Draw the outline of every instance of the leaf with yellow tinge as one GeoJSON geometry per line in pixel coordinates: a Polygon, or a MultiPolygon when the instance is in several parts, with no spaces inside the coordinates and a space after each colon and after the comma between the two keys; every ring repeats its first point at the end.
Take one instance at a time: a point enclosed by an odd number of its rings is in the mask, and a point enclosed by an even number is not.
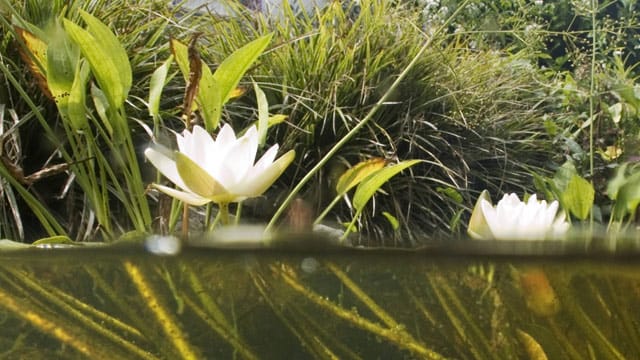
{"type": "Polygon", "coordinates": [[[385,166],[386,160],[382,158],[375,158],[363,161],[348,169],[340,176],[336,185],[336,190],[337,194],[342,195],[358,184],[368,176],[381,169],[385,166]]]}
{"type": "Polygon", "coordinates": [[[382,186],[394,176],[406,169],[423,161],[418,159],[414,159],[412,160],[406,160],[396,164],[379,169],[363,179],[358,186],[353,197],[353,205],[357,212],[359,214],[367,203],[382,186]]]}
{"type": "Polygon", "coordinates": [[[470,218],[467,232],[473,239],[489,240],[493,239],[493,236],[485,218],[480,205],[483,199],[490,204],[492,204],[490,196],[488,191],[484,190],[480,195],[477,200],[473,210],[470,218]]]}
{"type": "Polygon", "coordinates": [[[17,27],[14,29],[26,47],[26,49],[22,47],[18,48],[20,56],[27,65],[31,73],[35,78],[39,87],[48,98],[53,99],[52,95],[47,84],[45,70],[47,67],[47,43],[27,30],[22,28],[17,27]]]}

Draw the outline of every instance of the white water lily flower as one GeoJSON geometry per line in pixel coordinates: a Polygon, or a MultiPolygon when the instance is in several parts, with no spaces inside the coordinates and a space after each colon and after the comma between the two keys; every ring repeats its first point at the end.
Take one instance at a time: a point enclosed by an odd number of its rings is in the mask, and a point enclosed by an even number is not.
{"type": "Polygon", "coordinates": [[[535,195],[530,196],[526,203],[520,200],[515,193],[505,194],[496,206],[492,204],[486,191],[481,194],[476,204],[469,223],[468,234],[475,239],[502,240],[536,240],[559,239],[565,234],[569,227],[569,223],[565,219],[564,211],[557,214],[559,205],[557,201],[553,201],[549,204],[544,200],[539,201],[535,195]]]}
{"type": "Polygon", "coordinates": [[[268,149],[262,157],[254,164],[258,147],[258,133],[255,126],[250,127],[243,136],[237,138],[232,128],[228,125],[224,125],[215,140],[201,126],[195,126],[192,132],[185,130],[181,135],[176,133],[178,151],[171,153],[168,149],[158,146],[145,149],[145,155],[160,172],[182,190],[152,183],[153,187],[190,205],[201,205],[211,202],[222,204],[241,201],[248,198],[260,196],[284,171],[295,157],[295,152],[292,150],[275,160],[279,148],[277,144],[268,149]]]}

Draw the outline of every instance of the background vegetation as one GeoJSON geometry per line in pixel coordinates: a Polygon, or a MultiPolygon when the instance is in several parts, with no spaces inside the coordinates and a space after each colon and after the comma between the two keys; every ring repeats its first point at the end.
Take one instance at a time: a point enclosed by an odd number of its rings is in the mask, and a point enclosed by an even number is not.
{"type": "MultiPolygon", "coordinates": [[[[143,169],[147,169],[140,155],[151,139],[144,129],[159,120],[166,128],[182,131],[181,106],[185,83],[174,65],[162,97],[160,118],[151,119],[146,108],[151,73],[169,57],[169,38],[189,41],[195,32],[202,33],[198,47],[204,61],[214,68],[230,53],[263,33],[274,32],[274,41],[245,80],[246,93],[226,106],[223,119],[240,129],[256,120],[257,111],[250,81],[255,80],[266,93],[271,113],[287,115],[286,121],[271,128],[267,142],[297,150],[296,163],[263,198],[247,202],[242,216],[250,221],[268,221],[288,192],[349,130],[362,120],[429,38],[430,46],[370,124],[344,146],[299,195],[317,214],[333,199],[336,180],[345,169],[365,159],[383,158],[390,162],[408,159],[425,160],[385,184],[361,219],[357,244],[414,246],[424,241],[460,233],[478,193],[486,188],[496,197],[507,191],[535,193],[533,174],[546,178],[568,161],[597,187],[596,216],[606,222],[612,203],[606,195],[606,183],[618,165],[626,161],[635,162],[638,132],[637,118],[640,94],[636,89],[637,5],[635,1],[515,1],[455,1],[386,1],[334,2],[311,13],[287,12],[280,17],[270,17],[238,6],[234,17],[223,17],[205,10],[180,9],[162,1],[69,1],[1,0],[2,22],[0,90],[4,169],[16,165],[27,175],[56,164],[73,163],[67,170],[28,184],[10,171],[4,171],[0,213],[0,236],[28,241],[62,232],[74,239],[114,238],[130,230],[157,231],[161,206],[154,194],[148,196],[153,222],[137,222],[117,185],[117,176],[104,179],[99,202],[79,183],[73,162],[93,161],[63,154],[73,153],[69,135],[53,101],[45,96],[20,54],[23,44],[17,39],[14,25],[32,24],[45,29],[59,15],[81,24],[78,9],[83,9],[105,22],[126,48],[134,79],[124,107],[133,143],[143,169]],[[400,227],[396,229],[384,213],[399,219],[400,227]],[[100,218],[96,203],[108,211],[100,218]],[[446,24],[446,32],[435,31],[446,24]],[[451,22],[446,21],[458,10],[451,22]]],[[[354,212],[349,201],[343,201],[327,219],[337,224],[349,221],[354,212]]],[[[93,145],[109,154],[110,140],[96,136],[93,145]]],[[[150,169],[141,171],[145,182],[154,179],[150,169]]],[[[171,142],[167,131],[158,141],[171,142]]]]}

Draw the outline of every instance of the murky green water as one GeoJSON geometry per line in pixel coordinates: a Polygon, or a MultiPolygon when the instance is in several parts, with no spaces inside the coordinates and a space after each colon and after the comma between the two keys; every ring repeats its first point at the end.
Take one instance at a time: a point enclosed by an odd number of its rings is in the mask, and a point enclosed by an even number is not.
{"type": "Polygon", "coordinates": [[[140,249],[117,248],[113,249],[38,249],[0,253],[0,358],[13,359],[85,358],[90,359],[182,358],[231,359],[412,359],[435,358],[476,359],[543,359],[543,355],[550,359],[634,359],[640,354],[640,263],[635,255],[598,257],[584,255],[539,257],[490,255],[456,249],[444,251],[304,251],[187,249],[177,256],[166,257],[151,255],[140,249]]]}

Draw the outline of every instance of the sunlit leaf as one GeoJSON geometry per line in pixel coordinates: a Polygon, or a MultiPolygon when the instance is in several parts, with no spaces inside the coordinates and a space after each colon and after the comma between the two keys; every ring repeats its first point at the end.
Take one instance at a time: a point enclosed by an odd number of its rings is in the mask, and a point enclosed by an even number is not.
{"type": "Polygon", "coordinates": [[[122,80],[120,72],[110,55],[100,44],[101,40],[96,38],[91,34],[74,23],[68,20],[64,19],[64,25],[67,32],[71,38],[79,47],[83,55],[87,60],[91,66],[92,71],[95,77],[111,106],[115,108],[120,108],[124,103],[128,89],[122,80]]]}
{"type": "Polygon", "coordinates": [[[588,216],[594,202],[595,191],[591,183],[578,175],[574,175],[568,183],[566,188],[562,194],[563,205],[572,215],[581,220],[585,220],[588,216]]]}
{"type": "Polygon", "coordinates": [[[115,70],[119,76],[125,97],[125,99],[132,84],[132,72],[131,67],[126,50],[124,48],[116,36],[106,25],[86,11],[80,10],[80,14],[87,26],[87,30],[94,38],[98,40],[101,47],[109,56],[115,66],[115,70]]]}
{"type": "Polygon", "coordinates": [[[151,77],[149,87],[149,99],[148,104],[149,114],[152,118],[158,116],[161,97],[164,86],[167,78],[168,72],[173,61],[173,56],[169,56],[169,58],[159,67],[155,70],[151,77]]]}
{"type": "Polygon", "coordinates": [[[388,212],[384,211],[382,214],[387,220],[391,225],[394,231],[397,231],[399,228],[400,224],[397,218],[388,212]]]}
{"type": "Polygon", "coordinates": [[[18,47],[19,54],[23,60],[27,65],[29,70],[36,80],[38,85],[43,93],[52,100],[53,98],[48,86],[45,73],[47,66],[47,43],[32,33],[25,29],[17,27],[14,29],[26,47],[26,49],[22,47],[18,47]]]}
{"type": "Polygon", "coordinates": [[[254,90],[256,95],[256,99],[258,108],[258,132],[259,146],[261,147],[265,144],[268,126],[269,114],[268,104],[266,96],[264,92],[260,88],[256,82],[253,82],[254,90]]]}
{"type": "Polygon", "coordinates": [[[385,166],[386,160],[382,158],[373,158],[359,163],[345,171],[339,178],[336,185],[336,193],[340,196],[344,194],[352,188],[358,185],[363,179],[381,169],[385,166]]]}
{"type": "Polygon", "coordinates": [[[88,125],[86,117],[86,87],[90,73],[90,69],[87,63],[83,62],[77,67],[67,106],[67,112],[73,128],[77,130],[82,129],[88,125]]]}
{"type": "Polygon", "coordinates": [[[223,104],[227,102],[231,96],[234,90],[238,85],[241,79],[249,68],[262,53],[270,42],[273,36],[272,32],[254,40],[235,51],[222,62],[213,75],[216,83],[220,88],[221,99],[223,104]]]}
{"type": "Polygon", "coordinates": [[[353,199],[353,205],[357,212],[361,212],[364,207],[367,203],[380,188],[384,184],[390,179],[402,171],[422,161],[420,160],[406,160],[394,165],[380,169],[363,180],[357,187],[353,199]]]}

